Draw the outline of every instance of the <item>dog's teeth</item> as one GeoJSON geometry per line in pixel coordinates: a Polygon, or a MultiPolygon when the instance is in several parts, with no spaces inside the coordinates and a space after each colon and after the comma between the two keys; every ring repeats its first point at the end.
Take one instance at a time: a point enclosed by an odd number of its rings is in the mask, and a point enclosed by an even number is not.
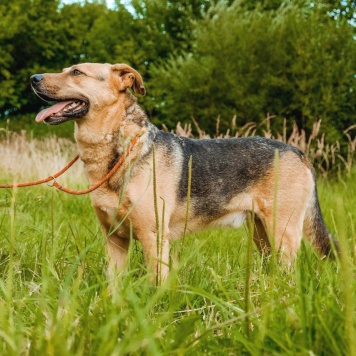
{"type": "Polygon", "coordinates": [[[71,103],[68,108],[69,110],[74,109],[78,107],[79,104],[80,106],[80,101],[74,101],[73,103],[72,101],[72,105],[71,103]]]}
{"type": "Polygon", "coordinates": [[[84,102],[82,102],[78,100],[79,101],[74,101],[66,107],[63,111],[66,112],[73,111],[78,109],[84,106],[84,102]]]}

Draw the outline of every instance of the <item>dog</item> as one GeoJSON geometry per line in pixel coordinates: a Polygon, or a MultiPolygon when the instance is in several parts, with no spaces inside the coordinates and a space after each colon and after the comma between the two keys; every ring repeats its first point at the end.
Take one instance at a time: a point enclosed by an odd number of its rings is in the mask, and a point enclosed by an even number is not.
{"type": "Polygon", "coordinates": [[[167,277],[169,270],[169,242],[191,232],[214,226],[240,227],[246,219],[251,222],[254,240],[260,252],[278,251],[282,260],[291,263],[295,258],[301,243],[303,233],[322,256],[329,255],[336,242],[325,226],[318,200],[314,169],[303,152],[296,148],[278,141],[257,137],[194,140],[161,131],[150,122],[132,92],[145,96],[145,89],[142,78],[136,70],[125,64],[113,64],[83,63],[66,68],[60,73],[34,74],[31,78],[31,85],[37,96],[46,101],[55,101],[55,105],[41,111],[35,121],[55,125],[71,120],[75,121],[75,137],[90,185],[94,185],[106,175],[124,153],[127,146],[135,135],[140,135],[139,141],[126,158],[122,167],[103,185],[91,194],[92,204],[106,238],[109,273],[114,275],[124,268],[131,236],[142,242],[146,263],[160,281],[167,277]]]}

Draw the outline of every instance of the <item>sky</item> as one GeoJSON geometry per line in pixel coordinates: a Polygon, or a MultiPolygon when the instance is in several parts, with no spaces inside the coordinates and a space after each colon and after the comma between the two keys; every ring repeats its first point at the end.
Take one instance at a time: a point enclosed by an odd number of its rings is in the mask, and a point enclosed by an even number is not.
{"type": "MultiPolygon", "coordinates": [[[[131,4],[130,0],[121,0],[121,4],[125,5],[126,9],[133,14],[135,14],[135,11],[131,4]]],[[[84,0],[62,0],[62,3],[67,4],[75,3],[77,2],[81,3],[80,2],[84,3],[86,1],[84,0]]],[[[116,4],[115,5],[115,0],[106,0],[106,3],[108,7],[114,9],[116,4]]],[[[1,1],[3,0],[0,0],[1,1]]],[[[89,1],[90,3],[90,0],[89,1]]]]}
{"type": "MultiPolygon", "coordinates": [[[[109,8],[113,8],[115,5],[115,0],[106,0],[106,2],[109,8]]],[[[63,3],[68,4],[78,2],[82,2],[79,0],[62,0],[63,3]]]]}

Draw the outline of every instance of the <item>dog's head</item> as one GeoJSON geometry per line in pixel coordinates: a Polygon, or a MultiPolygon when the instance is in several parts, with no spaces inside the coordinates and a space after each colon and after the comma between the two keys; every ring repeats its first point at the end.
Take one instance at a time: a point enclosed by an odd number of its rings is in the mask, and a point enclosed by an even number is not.
{"type": "Polygon", "coordinates": [[[65,69],[60,73],[52,73],[36,74],[31,77],[31,85],[35,93],[43,100],[56,103],[50,107],[41,111],[36,117],[36,121],[54,125],[70,120],[82,119],[90,114],[94,114],[104,108],[117,102],[121,94],[126,94],[128,88],[130,88],[136,93],[145,95],[145,90],[141,76],[136,70],[125,64],[118,64],[112,65],[108,64],[88,63],[83,63],[65,69]]]}

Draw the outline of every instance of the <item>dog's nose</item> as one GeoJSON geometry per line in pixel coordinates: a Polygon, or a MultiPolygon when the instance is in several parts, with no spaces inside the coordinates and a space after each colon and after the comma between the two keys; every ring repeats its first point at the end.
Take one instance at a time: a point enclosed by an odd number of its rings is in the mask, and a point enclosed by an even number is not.
{"type": "Polygon", "coordinates": [[[36,75],[33,75],[30,77],[32,84],[37,84],[43,80],[44,79],[43,75],[39,74],[34,74],[36,75]]]}

